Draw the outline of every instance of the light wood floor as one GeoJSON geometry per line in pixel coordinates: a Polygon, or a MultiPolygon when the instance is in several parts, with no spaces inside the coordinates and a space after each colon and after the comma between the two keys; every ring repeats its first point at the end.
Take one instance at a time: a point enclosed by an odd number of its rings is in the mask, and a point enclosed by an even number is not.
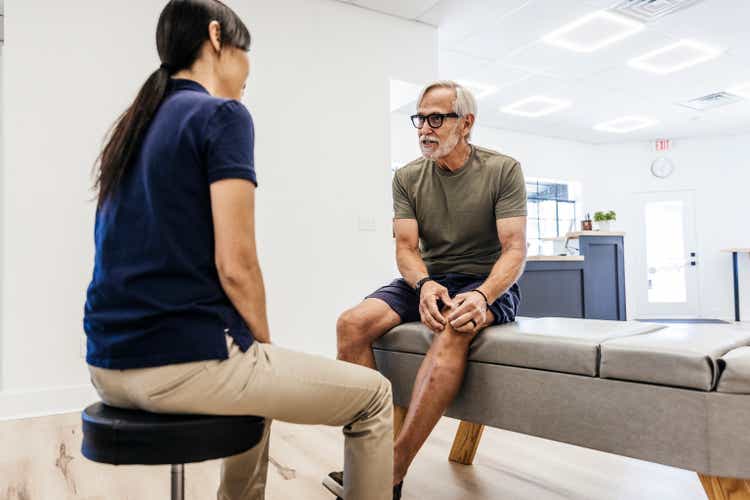
{"type": "MultiPolygon", "coordinates": [[[[567,499],[670,500],[697,500],[706,498],[697,476],[690,472],[493,429],[486,428],[474,466],[462,466],[449,463],[447,457],[458,421],[443,419],[416,460],[405,482],[404,499],[549,500],[567,499]]],[[[78,413],[0,423],[0,500],[162,500],[169,497],[169,472],[167,467],[114,467],[91,463],[80,455],[81,432],[78,413]]],[[[267,500],[334,500],[320,484],[323,475],[332,470],[341,469],[343,438],[338,428],[308,427],[275,422],[272,435],[267,500]]],[[[187,499],[194,500],[215,499],[219,462],[187,465],[187,499]]]]}

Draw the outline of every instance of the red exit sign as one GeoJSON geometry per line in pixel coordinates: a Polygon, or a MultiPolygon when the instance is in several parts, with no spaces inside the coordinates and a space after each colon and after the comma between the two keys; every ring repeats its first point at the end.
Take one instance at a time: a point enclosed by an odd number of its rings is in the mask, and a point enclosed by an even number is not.
{"type": "Polygon", "coordinates": [[[655,143],[655,148],[657,152],[669,151],[671,148],[671,140],[667,139],[658,139],[655,143]]]}

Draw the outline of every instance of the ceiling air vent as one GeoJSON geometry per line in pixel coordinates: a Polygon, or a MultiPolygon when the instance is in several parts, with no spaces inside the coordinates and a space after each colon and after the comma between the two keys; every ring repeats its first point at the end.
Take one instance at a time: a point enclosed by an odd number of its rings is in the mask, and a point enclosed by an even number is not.
{"type": "Polygon", "coordinates": [[[678,105],[701,111],[720,107],[742,101],[743,98],[727,92],[720,92],[687,101],[677,103],[678,105]]]}
{"type": "Polygon", "coordinates": [[[613,11],[633,17],[644,22],[649,22],[682,9],[689,7],[704,0],[624,0],[611,7],[613,11]]]}

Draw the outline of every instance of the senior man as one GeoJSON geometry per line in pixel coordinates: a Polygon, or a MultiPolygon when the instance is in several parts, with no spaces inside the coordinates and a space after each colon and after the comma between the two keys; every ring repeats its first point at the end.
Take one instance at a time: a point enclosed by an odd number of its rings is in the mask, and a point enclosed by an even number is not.
{"type": "MultiPolygon", "coordinates": [[[[455,396],[463,380],[470,343],[485,327],[514,321],[520,298],[517,280],[523,271],[526,255],[526,194],[524,177],[519,162],[508,156],[469,143],[476,115],[476,101],[469,90],[452,81],[437,81],[426,86],[417,100],[417,113],[410,118],[417,130],[422,157],[396,171],[393,181],[394,226],[397,264],[402,277],[377,290],[358,305],[342,314],[337,323],[338,359],[376,368],[371,343],[394,327],[405,322],[421,321],[435,333],[434,340],[419,369],[402,429],[394,444],[394,498],[399,498],[403,479],[414,457],[455,396]]],[[[342,496],[343,473],[333,472],[323,482],[336,496],[342,496]]]]}

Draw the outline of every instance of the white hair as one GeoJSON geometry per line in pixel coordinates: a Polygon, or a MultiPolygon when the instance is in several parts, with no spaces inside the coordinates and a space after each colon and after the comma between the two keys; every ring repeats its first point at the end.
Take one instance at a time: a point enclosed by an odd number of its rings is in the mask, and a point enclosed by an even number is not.
{"type": "MultiPolygon", "coordinates": [[[[417,109],[420,106],[425,95],[433,88],[447,88],[454,91],[456,98],[454,102],[452,111],[462,117],[469,115],[477,116],[477,106],[475,97],[470,90],[455,81],[449,80],[437,80],[427,84],[422,90],[417,100],[417,109]]],[[[471,138],[471,129],[466,137],[467,141],[471,138]]]]}

